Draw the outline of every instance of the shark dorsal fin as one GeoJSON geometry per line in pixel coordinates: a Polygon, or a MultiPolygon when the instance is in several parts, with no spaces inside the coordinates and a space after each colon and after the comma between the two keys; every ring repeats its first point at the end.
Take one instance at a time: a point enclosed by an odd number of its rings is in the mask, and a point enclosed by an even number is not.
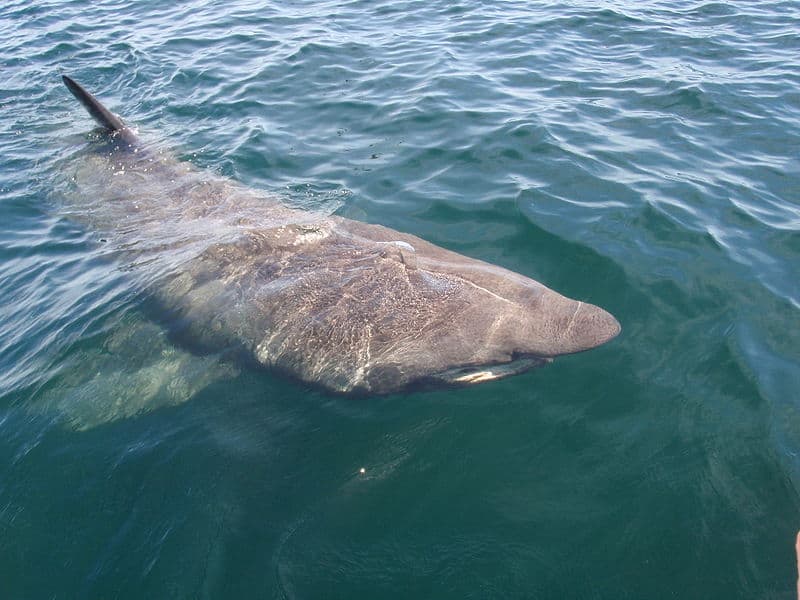
{"type": "Polygon", "coordinates": [[[98,100],[78,83],[68,76],[62,74],[62,79],[64,83],[71,92],[87,110],[96,121],[100,125],[111,133],[119,132],[124,139],[129,142],[133,142],[137,140],[133,133],[123,121],[109,110],[98,100]]]}

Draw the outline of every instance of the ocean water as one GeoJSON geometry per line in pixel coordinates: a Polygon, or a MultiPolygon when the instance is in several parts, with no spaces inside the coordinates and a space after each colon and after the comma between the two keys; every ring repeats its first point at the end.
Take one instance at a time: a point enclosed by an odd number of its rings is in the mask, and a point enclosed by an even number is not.
{"type": "Polygon", "coordinates": [[[244,2],[101,2],[8,0],[0,12],[0,598],[794,598],[794,537],[800,522],[800,4],[786,1],[584,2],[244,2]],[[63,202],[71,177],[65,158],[85,141],[94,124],[61,83],[60,74],[72,74],[150,139],[198,167],[283,196],[292,205],[386,225],[532,277],[565,294],[603,306],[619,318],[624,332],[608,345],[518,376],[474,387],[358,399],[334,396],[268,372],[235,367],[181,345],[153,315],[139,284],[142,266],[118,261],[63,202]]]}

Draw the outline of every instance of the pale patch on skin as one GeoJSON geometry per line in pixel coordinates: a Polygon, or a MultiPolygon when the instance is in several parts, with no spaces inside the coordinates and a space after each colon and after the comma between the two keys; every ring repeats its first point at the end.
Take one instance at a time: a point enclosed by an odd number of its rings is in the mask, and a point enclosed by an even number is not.
{"type": "Polygon", "coordinates": [[[462,385],[470,385],[499,379],[520,373],[535,367],[552,362],[552,359],[546,358],[532,358],[517,359],[508,363],[485,368],[475,367],[474,370],[467,369],[455,369],[440,375],[441,381],[462,385]],[[467,371],[462,374],[457,374],[463,371],[467,371]]]}
{"type": "Polygon", "coordinates": [[[564,330],[564,335],[567,335],[571,329],[575,321],[576,315],[577,317],[578,312],[583,304],[581,301],[577,301],[577,306],[576,304],[575,310],[567,325],[564,330]]]}
{"type": "Polygon", "coordinates": [[[510,304],[514,304],[513,302],[479,285],[474,283],[468,279],[460,278],[463,282],[495,298],[496,299],[510,304]]]}
{"type": "Polygon", "coordinates": [[[496,379],[503,376],[490,370],[484,370],[454,378],[453,381],[459,383],[468,383],[473,384],[496,379]]]}

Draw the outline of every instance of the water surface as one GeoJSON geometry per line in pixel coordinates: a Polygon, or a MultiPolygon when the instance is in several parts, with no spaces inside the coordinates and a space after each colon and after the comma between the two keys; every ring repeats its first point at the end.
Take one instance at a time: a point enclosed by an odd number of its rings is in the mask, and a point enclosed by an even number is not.
{"type": "Polygon", "coordinates": [[[276,597],[281,598],[793,598],[793,537],[800,525],[800,159],[800,9],[795,2],[566,3],[549,6],[520,2],[354,2],[214,3],[6,2],[0,10],[0,216],[0,589],[4,598],[276,597]],[[64,209],[70,153],[85,142],[92,122],[59,81],[62,73],[72,74],[152,140],[199,167],[284,196],[289,204],[386,225],[532,277],[565,294],[605,307],[622,321],[623,335],[599,350],[558,360],[544,369],[473,388],[356,399],[333,397],[270,373],[232,367],[181,345],[164,330],[141,290],[141,268],[115,259],[95,232],[64,209]]]}

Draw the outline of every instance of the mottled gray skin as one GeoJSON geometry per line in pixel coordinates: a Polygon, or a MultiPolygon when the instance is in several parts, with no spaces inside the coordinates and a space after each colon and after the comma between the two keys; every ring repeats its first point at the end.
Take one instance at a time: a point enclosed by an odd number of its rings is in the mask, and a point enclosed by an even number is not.
{"type": "Polygon", "coordinates": [[[549,362],[553,357],[593,348],[615,337],[621,329],[615,318],[596,306],[564,297],[528,277],[443,249],[414,236],[380,226],[288,208],[271,196],[197,170],[143,146],[126,126],[102,152],[83,153],[68,204],[73,216],[97,230],[154,272],[154,296],[182,326],[182,335],[209,349],[233,349],[257,363],[339,393],[385,393],[434,382],[466,384],[498,378],[549,362]]]}

